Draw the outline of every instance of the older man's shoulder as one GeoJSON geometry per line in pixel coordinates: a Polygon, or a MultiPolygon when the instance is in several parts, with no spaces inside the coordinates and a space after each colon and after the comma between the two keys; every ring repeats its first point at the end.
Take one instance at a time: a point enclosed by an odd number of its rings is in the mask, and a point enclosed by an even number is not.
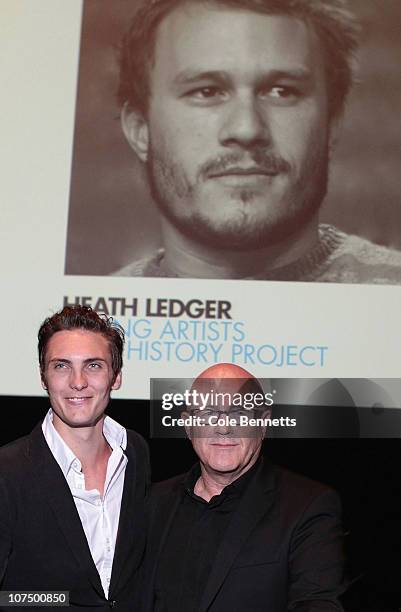
{"type": "Polygon", "coordinates": [[[273,466],[277,479],[277,487],[282,495],[289,498],[294,502],[303,500],[305,501],[312,500],[321,496],[337,496],[337,494],[333,488],[328,485],[322,483],[298,473],[286,469],[278,466],[273,466]]]}

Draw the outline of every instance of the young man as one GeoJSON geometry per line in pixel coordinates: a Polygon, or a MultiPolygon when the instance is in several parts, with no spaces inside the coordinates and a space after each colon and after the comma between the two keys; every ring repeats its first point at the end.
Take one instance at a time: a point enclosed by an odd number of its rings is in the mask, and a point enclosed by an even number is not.
{"type": "Polygon", "coordinates": [[[74,306],[65,308],[44,321],[38,333],[39,360],[42,384],[48,393],[51,406],[44,420],[30,434],[0,449],[0,591],[69,591],[70,609],[108,610],[112,606],[120,610],[131,610],[135,586],[135,576],[144,548],[143,510],[145,496],[149,481],[149,463],[147,446],[141,436],[124,428],[105,414],[111,391],[120,388],[124,334],[122,328],[110,318],[100,316],[89,307],[74,306]]]}
{"type": "Polygon", "coordinates": [[[137,11],[122,46],[119,100],[122,107],[122,123],[126,138],[146,169],[152,194],[161,211],[164,248],[149,258],[131,263],[116,275],[212,278],[242,278],[334,282],[399,283],[401,278],[401,254],[319,223],[319,211],[327,191],[329,156],[335,126],[341,114],[352,80],[352,56],[357,46],[357,25],[344,0],[145,0],[138,2],[137,11]]]}
{"type": "Polygon", "coordinates": [[[204,425],[190,425],[187,432],[199,461],[188,473],[155,485],[151,493],[148,545],[143,571],[141,610],[148,612],[225,612],[229,610],[253,612],[264,610],[271,612],[298,610],[304,612],[335,612],[343,609],[339,599],[343,587],[342,530],[340,518],[340,504],[337,494],[327,487],[272,465],[260,455],[265,431],[264,421],[271,412],[260,404],[260,386],[246,370],[231,364],[218,364],[207,369],[194,383],[194,387],[210,393],[209,397],[224,397],[224,401],[202,410],[190,408],[185,415],[203,419],[204,425]],[[248,400],[247,410],[238,408],[238,393],[248,400]],[[245,413],[253,420],[239,426],[245,413]],[[251,395],[256,409],[250,409],[251,395]]]}

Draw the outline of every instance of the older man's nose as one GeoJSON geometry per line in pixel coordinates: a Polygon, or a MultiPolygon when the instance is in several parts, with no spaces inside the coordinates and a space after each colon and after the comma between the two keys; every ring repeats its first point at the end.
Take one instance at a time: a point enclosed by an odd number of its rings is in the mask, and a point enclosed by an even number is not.
{"type": "Polygon", "coordinates": [[[217,423],[215,427],[215,433],[218,435],[226,435],[230,434],[233,428],[230,422],[230,417],[228,413],[222,410],[218,416],[218,418],[217,423]]]}

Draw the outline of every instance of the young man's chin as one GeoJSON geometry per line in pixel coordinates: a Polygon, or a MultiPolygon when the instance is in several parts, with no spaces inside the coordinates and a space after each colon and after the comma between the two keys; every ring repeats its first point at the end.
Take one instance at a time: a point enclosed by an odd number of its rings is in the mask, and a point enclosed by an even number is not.
{"type": "Polygon", "coordinates": [[[69,417],[66,415],[56,415],[56,422],[59,421],[59,423],[73,429],[93,427],[102,419],[104,418],[104,411],[100,415],[77,415],[73,417],[69,417]]]}

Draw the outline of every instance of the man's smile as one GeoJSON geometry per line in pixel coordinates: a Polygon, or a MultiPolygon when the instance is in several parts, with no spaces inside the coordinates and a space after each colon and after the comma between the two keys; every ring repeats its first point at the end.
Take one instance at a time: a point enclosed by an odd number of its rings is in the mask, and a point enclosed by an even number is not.
{"type": "Polygon", "coordinates": [[[81,405],[88,401],[88,400],[92,399],[92,396],[74,396],[70,397],[66,397],[65,400],[70,403],[74,405],[81,405]]]}

